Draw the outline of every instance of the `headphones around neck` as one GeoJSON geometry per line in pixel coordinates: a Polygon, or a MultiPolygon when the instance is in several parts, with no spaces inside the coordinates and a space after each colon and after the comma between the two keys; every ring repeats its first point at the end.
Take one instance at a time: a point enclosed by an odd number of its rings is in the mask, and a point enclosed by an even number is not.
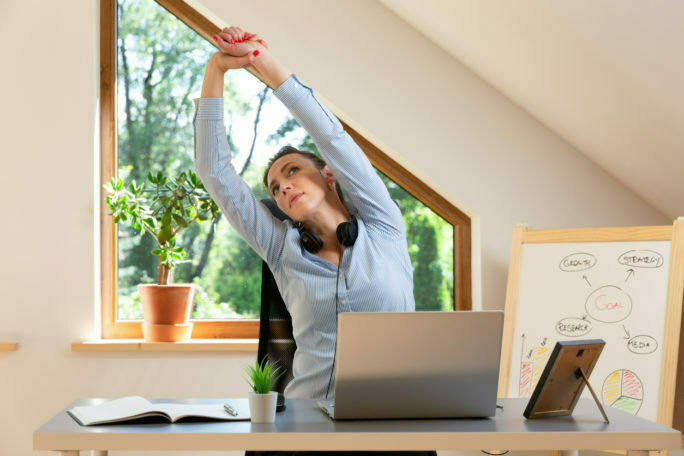
{"type": "MultiPolygon", "coordinates": [[[[339,242],[345,247],[353,245],[358,236],[358,224],[355,216],[353,214],[350,221],[342,223],[336,228],[336,235],[339,242]]],[[[317,234],[311,230],[307,229],[302,222],[296,222],[295,226],[300,234],[300,241],[303,247],[308,251],[312,253],[317,253],[323,246],[323,242],[317,234]]]]}

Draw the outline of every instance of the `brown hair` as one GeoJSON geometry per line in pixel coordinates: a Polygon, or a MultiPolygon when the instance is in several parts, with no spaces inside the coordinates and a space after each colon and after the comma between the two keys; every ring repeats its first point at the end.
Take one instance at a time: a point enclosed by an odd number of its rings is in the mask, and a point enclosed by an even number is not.
{"type": "MultiPolygon", "coordinates": [[[[274,156],[270,158],[263,176],[263,183],[270,197],[273,198],[268,186],[267,176],[273,164],[282,157],[291,154],[298,154],[310,160],[314,164],[317,169],[321,170],[326,166],[326,162],[312,152],[301,150],[291,146],[283,146],[274,156]]],[[[337,182],[335,182],[335,188],[339,198],[345,208],[348,210],[344,196],[341,188],[337,182]]]]}

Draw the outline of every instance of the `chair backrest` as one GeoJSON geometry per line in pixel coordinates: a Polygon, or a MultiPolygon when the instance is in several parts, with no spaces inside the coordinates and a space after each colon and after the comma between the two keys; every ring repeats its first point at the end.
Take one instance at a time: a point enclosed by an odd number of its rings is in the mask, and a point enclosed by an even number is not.
{"type": "MultiPolygon", "coordinates": [[[[293,335],[291,317],[278,290],[275,280],[267,264],[263,261],[262,268],[260,327],[257,360],[260,364],[265,357],[271,362],[275,362],[286,372],[277,380],[273,390],[279,392],[279,404],[284,400],[282,394],[286,386],[293,379],[292,370],[293,359],[296,348],[296,344],[293,335]]],[[[280,210],[271,198],[260,200],[271,212],[274,216],[281,220],[290,219],[285,213],[280,210]]]]}

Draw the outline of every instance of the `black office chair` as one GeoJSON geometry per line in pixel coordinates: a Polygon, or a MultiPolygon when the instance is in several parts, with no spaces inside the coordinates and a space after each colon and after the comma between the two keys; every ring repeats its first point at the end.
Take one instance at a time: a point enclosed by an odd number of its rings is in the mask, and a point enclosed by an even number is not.
{"type": "MultiPolygon", "coordinates": [[[[275,362],[285,371],[275,383],[273,390],[278,392],[278,410],[284,410],[284,399],[283,392],[288,383],[293,379],[292,369],[293,359],[296,348],[293,332],[291,317],[278,290],[275,280],[266,262],[262,262],[261,308],[260,313],[260,327],[257,360],[260,364],[266,357],[270,362],[275,362]]],[[[280,210],[272,199],[268,198],[260,200],[271,212],[274,216],[281,220],[290,219],[285,213],[280,210]]]]}

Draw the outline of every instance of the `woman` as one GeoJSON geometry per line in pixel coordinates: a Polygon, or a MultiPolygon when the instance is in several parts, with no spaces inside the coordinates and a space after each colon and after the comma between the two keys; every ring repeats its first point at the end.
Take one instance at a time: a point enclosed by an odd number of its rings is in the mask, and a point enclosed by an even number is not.
{"type": "Polygon", "coordinates": [[[304,85],[278,62],[258,36],[248,34],[238,27],[229,27],[214,38],[221,50],[212,56],[207,66],[200,99],[195,99],[195,166],[198,175],[233,227],[268,264],[292,318],[293,332],[297,347],[293,362],[293,379],[283,392],[286,397],[309,398],[332,397],[337,312],[414,311],[412,268],[408,253],[405,229],[401,213],[365,155],[342,127],[336,117],[317,100],[310,88],[304,85]],[[297,223],[279,221],[256,199],[248,185],[239,177],[231,163],[231,155],[223,122],[223,80],[225,71],[242,68],[251,64],[313,140],[326,162],[309,153],[286,146],[271,160],[263,178],[269,193],[283,212],[297,223]],[[350,207],[339,197],[338,182],[346,190],[350,207]],[[336,233],[340,225],[348,231],[347,238],[339,238],[336,233]]]}

